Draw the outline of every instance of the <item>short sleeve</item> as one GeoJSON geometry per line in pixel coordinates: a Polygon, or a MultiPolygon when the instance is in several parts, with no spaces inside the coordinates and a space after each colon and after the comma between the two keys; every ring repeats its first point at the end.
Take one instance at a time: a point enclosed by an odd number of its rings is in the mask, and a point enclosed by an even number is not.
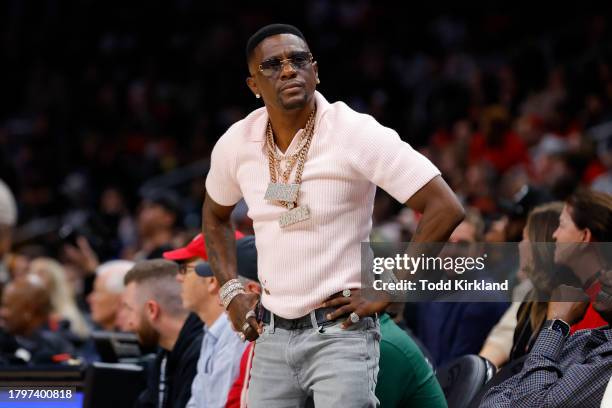
{"type": "Polygon", "coordinates": [[[364,177],[383,189],[400,202],[404,203],[415,193],[440,173],[436,166],[427,158],[415,150],[407,143],[401,140],[399,136],[394,130],[384,127],[367,115],[361,126],[348,139],[346,146],[352,167],[364,177]]]}
{"type": "Polygon", "coordinates": [[[211,156],[210,168],[205,183],[207,194],[217,203],[224,206],[231,206],[236,204],[242,197],[242,193],[237,178],[237,167],[236,146],[232,146],[231,140],[233,135],[228,132],[220,138],[213,149],[211,156]]]}

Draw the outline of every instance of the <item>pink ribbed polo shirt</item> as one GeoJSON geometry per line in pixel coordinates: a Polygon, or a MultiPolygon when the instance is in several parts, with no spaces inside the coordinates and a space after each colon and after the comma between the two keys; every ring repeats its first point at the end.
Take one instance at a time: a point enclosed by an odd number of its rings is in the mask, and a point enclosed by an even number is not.
{"type": "MultiPolygon", "coordinates": [[[[270,179],[265,144],[265,132],[268,116],[265,106],[256,110],[229,128],[214,147],[211,158],[211,166],[206,181],[207,192],[214,201],[225,206],[234,205],[243,197],[248,206],[248,216],[253,220],[258,256],[258,275],[264,290],[262,301],[265,307],[283,318],[296,318],[307,314],[329,296],[346,288],[357,288],[361,286],[360,271],[360,243],[369,240],[375,191],[377,184],[402,204],[440,172],[429,160],[400,139],[396,132],[379,124],[373,117],[355,112],[342,102],[330,104],[319,92],[315,93],[317,109],[314,134],[304,169],[298,201],[298,205],[308,205],[311,213],[310,219],[281,229],[278,222],[280,215],[287,209],[263,199],[270,179]]],[[[294,138],[286,153],[290,154],[297,146],[299,136],[294,138]]]]}

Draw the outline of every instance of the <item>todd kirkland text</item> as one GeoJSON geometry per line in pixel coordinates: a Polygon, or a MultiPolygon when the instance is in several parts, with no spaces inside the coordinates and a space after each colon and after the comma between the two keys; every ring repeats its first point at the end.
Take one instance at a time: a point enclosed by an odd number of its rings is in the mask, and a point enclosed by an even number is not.
{"type": "Polygon", "coordinates": [[[505,280],[502,282],[491,282],[484,280],[470,280],[464,279],[448,280],[432,281],[421,279],[419,280],[403,280],[392,282],[384,282],[381,280],[375,280],[373,283],[373,289],[380,291],[477,291],[509,291],[509,281],[505,280]]]}

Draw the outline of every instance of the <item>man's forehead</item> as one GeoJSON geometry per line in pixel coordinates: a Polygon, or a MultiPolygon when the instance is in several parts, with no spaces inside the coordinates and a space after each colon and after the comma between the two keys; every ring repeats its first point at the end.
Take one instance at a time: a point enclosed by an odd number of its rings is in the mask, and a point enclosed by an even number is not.
{"type": "Polygon", "coordinates": [[[294,34],[284,33],[271,36],[264,39],[254,50],[254,55],[262,60],[263,60],[275,57],[280,57],[292,52],[299,51],[309,51],[308,47],[304,40],[294,34]]]}

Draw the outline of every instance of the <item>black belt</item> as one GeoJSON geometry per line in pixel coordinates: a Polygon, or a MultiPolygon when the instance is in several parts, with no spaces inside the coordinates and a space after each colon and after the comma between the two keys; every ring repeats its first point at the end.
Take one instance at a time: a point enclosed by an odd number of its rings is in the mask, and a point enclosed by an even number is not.
{"type": "MultiPolygon", "coordinates": [[[[277,315],[274,315],[274,328],[281,328],[289,330],[294,330],[308,328],[312,328],[312,323],[310,314],[294,319],[289,319],[283,318],[277,315]]],[[[318,327],[342,319],[346,319],[347,315],[339,317],[332,321],[327,320],[326,315],[333,312],[338,308],[334,307],[327,307],[323,308],[315,309],[315,314],[318,327]]],[[[264,308],[263,317],[262,321],[266,324],[269,324],[271,320],[271,312],[264,308]]]]}
{"type": "MultiPolygon", "coordinates": [[[[289,319],[283,318],[277,315],[274,315],[274,328],[282,328],[288,330],[295,330],[308,328],[312,328],[312,322],[310,314],[294,319],[289,319]]],[[[335,311],[338,307],[325,307],[325,308],[314,309],[317,325],[320,327],[324,327],[340,320],[346,320],[349,314],[342,315],[333,320],[327,320],[326,315],[335,311]]],[[[266,324],[270,324],[272,313],[263,307],[263,316],[262,321],[266,324]]],[[[375,319],[376,321],[376,315],[368,317],[375,319]]]]}

